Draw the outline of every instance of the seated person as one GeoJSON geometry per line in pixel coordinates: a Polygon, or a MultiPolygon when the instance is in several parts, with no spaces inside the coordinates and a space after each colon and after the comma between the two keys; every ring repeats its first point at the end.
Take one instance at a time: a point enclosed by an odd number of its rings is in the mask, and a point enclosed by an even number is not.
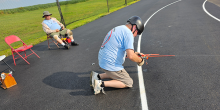
{"type": "Polygon", "coordinates": [[[73,35],[72,31],[71,31],[68,29],[64,28],[64,25],[57,20],[56,18],[50,16],[53,15],[47,11],[44,11],[43,14],[43,18],[45,18],[43,22],[42,23],[43,30],[52,37],[58,41],[58,43],[59,43],[65,47],[67,49],[69,49],[69,45],[64,43],[59,37],[59,35],[65,36],[66,33],[71,40],[71,44],[72,46],[76,46],[78,45],[75,41],[74,43],[73,35]]]}

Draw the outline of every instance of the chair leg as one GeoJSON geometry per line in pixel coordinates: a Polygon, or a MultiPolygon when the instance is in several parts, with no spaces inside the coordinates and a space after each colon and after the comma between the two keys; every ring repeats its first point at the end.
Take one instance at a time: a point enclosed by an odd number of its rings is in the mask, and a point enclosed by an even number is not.
{"type": "Polygon", "coordinates": [[[39,58],[40,58],[31,48],[30,50],[39,58]]]}
{"type": "Polygon", "coordinates": [[[25,55],[25,59],[27,60],[26,51],[24,51],[25,55]]]}
{"type": "Polygon", "coordinates": [[[49,44],[52,42],[48,41],[51,39],[54,44],[59,48],[61,48],[57,45],[59,44],[57,43],[52,39],[54,38],[48,37],[47,36],[48,46],[49,50],[50,49],[50,45],[49,44]]]}
{"type": "Polygon", "coordinates": [[[19,56],[29,64],[31,64],[17,52],[16,52],[19,56]]]}
{"type": "Polygon", "coordinates": [[[58,48],[59,48],[58,43],[59,42],[56,43],[53,39],[52,37],[51,39],[58,48]]]}
{"type": "Polygon", "coordinates": [[[12,53],[13,58],[15,67],[16,65],[16,64],[14,56],[15,56],[13,51],[12,53]]]}
{"type": "Polygon", "coordinates": [[[49,40],[47,36],[48,46],[49,50],[50,49],[49,40]]]}
{"type": "Polygon", "coordinates": [[[13,70],[11,71],[16,71],[10,67],[3,59],[2,61],[11,69],[13,70]]]}

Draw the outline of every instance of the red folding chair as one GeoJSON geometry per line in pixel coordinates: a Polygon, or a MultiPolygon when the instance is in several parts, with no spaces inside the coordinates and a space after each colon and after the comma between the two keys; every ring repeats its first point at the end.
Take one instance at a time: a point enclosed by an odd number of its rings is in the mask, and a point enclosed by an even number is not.
{"type": "Polygon", "coordinates": [[[11,49],[14,62],[14,63],[16,67],[15,59],[19,58],[20,57],[24,60],[29,64],[30,64],[27,60],[26,61],[27,57],[33,54],[34,54],[39,58],[40,58],[31,48],[34,46],[32,45],[27,45],[18,37],[14,35],[10,35],[12,36],[9,36],[5,38],[5,42],[9,45],[11,49]],[[12,43],[16,42],[20,41],[21,41],[23,45],[23,46],[16,49],[14,49],[11,45],[12,43]],[[31,54],[27,55],[26,54],[26,50],[28,50],[29,49],[33,52],[31,54]],[[23,54],[19,54],[22,52],[25,52],[23,54]],[[16,55],[20,55],[18,56],[15,58],[16,55]],[[23,56],[25,57],[22,57],[23,56]]]}

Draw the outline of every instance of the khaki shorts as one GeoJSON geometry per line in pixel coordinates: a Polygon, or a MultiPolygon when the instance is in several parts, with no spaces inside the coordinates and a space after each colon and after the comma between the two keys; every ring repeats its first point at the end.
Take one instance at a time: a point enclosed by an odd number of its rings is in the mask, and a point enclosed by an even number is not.
{"type": "Polygon", "coordinates": [[[61,33],[62,36],[66,36],[64,35],[67,34],[67,30],[69,30],[65,28],[64,30],[57,32],[51,33],[50,36],[53,37],[55,36],[53,35],[55,35],[59,36],[61,33]]]}
{"type": "Polygon", "coordinates": [[[118,71],[110,71],[103,69],[104,72],[111,78],[115,80],[118,80],[125,84],[127,87],[132,87],[133,83],[133,81],[131,77],[129,75],[125,69],[118,71]]]}

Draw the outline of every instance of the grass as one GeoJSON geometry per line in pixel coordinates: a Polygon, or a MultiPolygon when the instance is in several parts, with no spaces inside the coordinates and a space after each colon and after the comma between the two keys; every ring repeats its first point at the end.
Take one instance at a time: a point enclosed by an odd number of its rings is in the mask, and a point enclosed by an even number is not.
{"type": "MultiPolygon", "coordinates": [[[[43,21],[42,15],[43,11],[48,11],[53,14],[52,17],[54,17],[60,20],[60,18],[58,10],[56,6],[55,7],[51,7],[46,9],[40,9],[32,11],[22,12],[23,13],[8,14],[0,15],[0,25],[1,23],[0,32],[2,33],[0,36],[0,55],[4,55],[8,56],[12,54],[11,53],[9,46],[5,43],[4,38],[7,36],[11,35],[15,35],[21,38],[25,43],[29,45],[30,44],[35,45],[46,40],[46,35],[42,28],[41,22],[43,21]]],[[[71,30],[90,22],[99,18],[124,7],[126,7],[125,2],[124,0],[108,0],[109,2],[110,12],[108,13],[107,4],[105,0],[87,0],[89,1],[72,4],[62,5],[61,8],[65,21],[67,25],[67,28],[71,30]]],[[[134,3],[138,1],[128,0],[127,0],[129,5],[134,3]]],[[[20,45],[15,44],[14,46],[19,47],[20,45]]]]}

